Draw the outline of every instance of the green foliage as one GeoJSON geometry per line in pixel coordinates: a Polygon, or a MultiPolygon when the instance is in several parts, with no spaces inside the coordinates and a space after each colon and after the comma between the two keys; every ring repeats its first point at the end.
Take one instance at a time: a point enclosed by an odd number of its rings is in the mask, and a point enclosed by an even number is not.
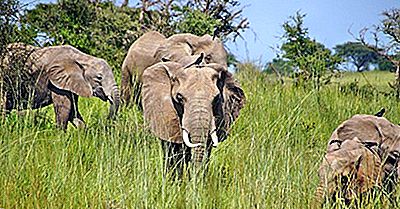
{"type": "Polygon", "coordinates": [[[25,10],[23,5],[21,5],[20,1],[16,0],[0,0],[0,35],[1,33],[0,40],[0,56],[3,56],[3,51],[9,43],[18,42],[33,43],[33,38],[36,34],[28,28],[23,25],[19,24],[21,15],[25,10]]]}
{"type": "Polygon", "coordinates": [[[175,23],[175,27],[177,32],[182,33],[190,33],[201,36],[201,35],[208,34],[214,35],[213,34],[216,28],[220,27],[222,25],[218,19],[215,19],[207,14],[189,7],[186,6],[181,8],[178,7],[175,9],[183,14],[180,20],[176,22],[175,23]]]}
{"type": "Polygon", "coordinates": [[[298,79],[299,83],[310,81],[313,81],[314,88],[319,88],[322,83],[321,81],[327,78],[325,77],[326,72],[335,70],[338,64],[342,61],[340,57],[332,55],[331,51],[322,44],[310,38],[308,34],[308,29],[304,25],[304,19],[306,15],[299,12],[297,12],[295,16],[291,16],[282,26],[285,32],[282,37],[283,43],[280,49],[282,52],[282,58],[288,62],[295,70],[294,76],[298,79]]]}
{"type": "Polygon", "coordinates": [[[362,44],[361,42],[345,42],[347,43],[336,45],[334,48],[336,54],[346,61],[352,63],[356,68],[358,72],[361,72],[365,70],[369,70],[370,63],[371,64],[377,63],[379,59],[379,55],[376,52],[362,44]]]}
{"type": "MultiPolygon", "coordinates": [[[[183,11],[180,15],[185,16],[185,12],[189,12],[189,15],[193,17],[192,22],[200,22],[193,18],[197,17],[203,19],[204,21],[208,21],[208,25],[201,24],[197,24],[197,27],[204,25],[205,28],[209,28],[210,26],[214,26],[214,28],[210,28],[209,34],[218,37],[224,41],[230,39],[235,41],[237,37],[241,37],[241,32],[249,28],[249,24],[248,19],[242,16],[243,8],[240,8],[241,3],[237,0],[225,0],[221,1],[199,0],[175,0],[176,3],[174,9],[178,8],[177,11],[183,11]],[[180,5],[186,5],[179,9],[180,5]],[[190,14],[191,13],[198,13],[196,14],[190,14]],[[189,9],[189,11],[185,11],[185,10],[189,9]]],[[[184,17],[183,20],[187,18],[184,17]]]]}

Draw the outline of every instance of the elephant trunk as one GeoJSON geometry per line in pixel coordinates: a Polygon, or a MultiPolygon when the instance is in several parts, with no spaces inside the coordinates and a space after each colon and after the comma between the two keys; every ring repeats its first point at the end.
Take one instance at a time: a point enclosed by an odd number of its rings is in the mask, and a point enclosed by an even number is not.
{"type": "Polygon", "coordinates": [[[198,101],[196,104],[189,104],[187,111],[188,122],[185,127],[189,133],[190,137],[191,143],[198,146],[193,146],[191,149],[191,160],[195,167],[197,168],[207,161],[208,153],[208,138],[211,131],[213,118],[212,115],[212,111],[210,111],[211,107],[205,106],[203,102],[198,101]]]}
{"type": "Polygon", "coordinates": [[[120,103],[120,92],[116,83],[113,75],[111,71],[109,72],[107,72],[107,73],[104,80],[102,82],[103,89],[108,101],[110,102],[109,114],[108,118],[110,119],[114,119],[118,111],[120,103]]]}

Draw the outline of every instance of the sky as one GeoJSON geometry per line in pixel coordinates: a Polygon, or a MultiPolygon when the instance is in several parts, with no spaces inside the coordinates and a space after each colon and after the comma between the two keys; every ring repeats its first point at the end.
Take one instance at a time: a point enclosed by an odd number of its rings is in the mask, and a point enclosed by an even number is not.
{"type": "Polygon", "coordinates": [[[315,39],[331,49],[336,45],[349,41],[354,41],[354,39],[348,31],[349,29],[356,35],[362,28],[376,24],[382,19],[381,12],[387,9],[400,7],[400,0],[247,0],[240,0],[242,6],[246,6],[244,10],[244,16],[249,19],[251,29],[243,34],[245,41],[239,40],[235,43],[228,43],[229,49],[242,61],[252,60],[262,63],[269,61],[276,56],[276,50],[271,49],[277,47],[280,42],[279,36],[283,34],[282,24],[286,21],[299,10],[303,13],[308,14],[305,18],[305,25],[309,30],[310,37],[315,39]]]}
{"type": "MultiPolygon", "coordinates": [[[[305,18],[305,25],[309,30],[310,37],[315,39],[331,49],[336,45],[349,41],[354,41],[354,39],[348,31],[350,29],[355,35],[363,28],[378,24],[382,18],[381,14],[384,10],[392,8],[400,8],[400,0],[246,0],[238,0],[244,8],[243,16],[248,18],[251,28],[243,33],[244,40],[238,39],[235,43],[231,42],[226,43],[229,50],[241,61],[255,61],[263,64],[270,60],[276,56],[276,49],[280,42],[279,36],[283,34],[282,24],[298,11],[308,14],[305,18]]],[[[24,2],[55,2],[55,0],[25,0],[24,2]]],[[[129,5],[135,5],[139,0],[131,0],[129,5]]],[[[116,4],[120,4],[123,0],[116,0],[116,4]]]]}

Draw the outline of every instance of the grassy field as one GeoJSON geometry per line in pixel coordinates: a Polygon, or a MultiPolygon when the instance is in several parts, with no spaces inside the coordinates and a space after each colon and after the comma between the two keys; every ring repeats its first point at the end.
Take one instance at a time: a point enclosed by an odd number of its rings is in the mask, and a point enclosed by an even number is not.
{"type": "MultiPolygon", "coordinates": [[[[342,121],[358,113],[374,114],[384,106],[387,110],[386,117],[395,123],[400,122],[400,103],[394,99],[381,93],[390,91],[386,83],[393,80],[393,74],[382,72],[365,72],[365,77],[357,73],[345,73],[319,91],[303,88],[295,88],[289,84],[281,85],[274,82],[270,75],[245,70],[238,75],[247,96],[247,102],[228,139],[212,152],[208,175],[203,179],[169,181],[163,177],[163,162],[160,142],[145,129],[141,113],[135,109],[122,109],[116,122],[110,122],[106,120],[108,105],[97,99],[80,99],[80,109],[88,125],[87,129],[75,129],[70,125],[66,133],[55,128],[52,106],[38,111],[29,111],[23,116],[13,113],[1,122],[0,137],[0,208],[103,208],[112,206],[122,208],[301,208],[307,208],[312,200],[318,180],[317,171],[331,133],[342,121]],[[373,87],[362,87],[370,83],[373,87]]],[[[364,208],[380,208],[379,203],[371,203],[364,208]]]]}

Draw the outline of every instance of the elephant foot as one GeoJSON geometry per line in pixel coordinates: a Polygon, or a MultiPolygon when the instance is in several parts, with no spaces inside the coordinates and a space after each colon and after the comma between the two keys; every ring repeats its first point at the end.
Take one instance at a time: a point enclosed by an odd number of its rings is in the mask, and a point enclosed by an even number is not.
{"type": "Polygon", "coordinates": [[[74,118],[72,121],[73,125],[77,128],[83,129],[87,127],[86,126],[84,122],[83,120],[82,122],[82,120],[78,118],[74,118]]]}

